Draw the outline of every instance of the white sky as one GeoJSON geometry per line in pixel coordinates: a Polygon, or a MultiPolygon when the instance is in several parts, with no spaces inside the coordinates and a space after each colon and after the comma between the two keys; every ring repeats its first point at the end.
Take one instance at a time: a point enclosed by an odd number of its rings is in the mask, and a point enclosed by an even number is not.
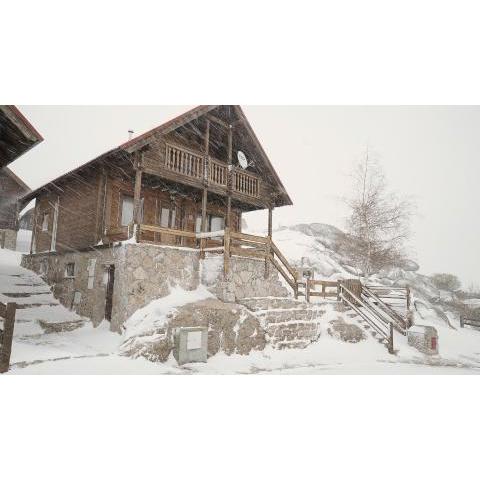
{"type": "MultiPolygon", "coordinates": [[[[415,199],[419,213],[413,224],[412,257],[419,261],[423,273],[446,271],[458,274],[466,286],[471,282],[480,283],[480,244],[479,197],[480,107],[398,107],[242,106],[294,203],[294,207],[284,207],[274,212],[274,223],[285,225],[303,222],[330,223],[342,228],[346,212],[338,198],[348,193],[348,174],[353,163],[361,157],[367,143],[378,154],[392,188],[415,199]]],[[[123,106],[119,107],[57,106],[20,106],[21,110],[46,140],[16,161],[11,167],[28,185],[34,188],[114,147],[127,140],[129,129],[133,129],[136,135],[156,126],[189,108],[185,106],[123,106]]],[[[249,229],[264,228],[266,220],[265,213],[246,214],[249,229]]]]}

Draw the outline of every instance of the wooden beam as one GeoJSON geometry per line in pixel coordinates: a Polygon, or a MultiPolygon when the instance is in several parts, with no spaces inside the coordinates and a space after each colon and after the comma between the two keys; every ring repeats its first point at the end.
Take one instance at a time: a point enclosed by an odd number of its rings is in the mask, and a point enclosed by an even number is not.
{"type": "MultiPolygon", "coordinates": [[[[207,224],[207,212],[208,190],[209,167],[208,162],[209,149],[210,129],[210,122],[207,118],[206,123],[206,127],[204,149],[204,155],[205,160],[204,165],[204,186],[202,195],[201,228],[201,232],[204,233],[206,232],[207,224]]],[[[204,250],[206,241],[203,237],[200,241],[201,254],[200,252],[201,258],[204,258],[204,250]]]]}
{"type": "Polygon", "coordinates": [[[208,120],[219,124],[225,128],[228,129],[230,128],[230,124],[221,119],[209,113],[204,116],[208,119],[208,120]]]}
{"type": "Polygon", "coordinates": [[[37,221],[38,210],[37,212],[38,201],[36,197],[35,199],[35,203],[33,215],[33,219],[32,234],[30,246],[30,254],[35,253],[34,248],[36,239],[37,221]]]}
{"type": "Polygon", "coordinates": [[[273,207],[270,205],[268,208],[268,235],[271,239],[272,235],[272,231],[273,217],[273,207]]]}
{"type": "Polygon", "coordinates": [[[136,170],[135,180],[134,195],[134,202],[133,219],[135,224],[140,224],[141,220],[140,216],[141,208],[140,201],[141,203],[141,193],[142,171],[137,165],[136,170]]]}

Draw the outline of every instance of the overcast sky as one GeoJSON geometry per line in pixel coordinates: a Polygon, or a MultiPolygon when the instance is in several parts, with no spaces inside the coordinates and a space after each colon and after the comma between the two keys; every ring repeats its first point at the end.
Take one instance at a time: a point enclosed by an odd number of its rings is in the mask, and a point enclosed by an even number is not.
{"type": "MultiPolygon", "coordinates": [[[[277,209],[274,214],[274,225],[307,222],[329,223],[343,228],[346,213],[338,198],[348,193],[348,174],[353,164],[360,159],[367,144],[375,151],[385,170],[392,189],[414,198],[418,206],[418,215],[413,224],[414,236],[411,241],[412,257],[419,262],[423,273],[446,271],[458,274],[466,286],[471,282],[480,283],[480,221],[479,217],[480,141],[480,107],[397,107],[242,106],[293,201],[294,206],[277,209]]],[[[16,161],[11,167],[28,185],[34,188],[114,147],[128,139],[128,130],[133,129],[137,135],[187,110],[190,106],[166,106],[152,107],[20,106],[21,110],[46,140],[16,161]]],[[[250,229],[264,228],[266,220],[265,213],[259,212],[245,216],[250,229]]]]}

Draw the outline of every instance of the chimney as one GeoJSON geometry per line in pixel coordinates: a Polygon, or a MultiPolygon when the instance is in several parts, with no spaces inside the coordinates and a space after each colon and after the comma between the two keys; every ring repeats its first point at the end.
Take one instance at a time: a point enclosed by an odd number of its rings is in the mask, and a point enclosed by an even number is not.
{"type": "Polygon", "coordinates": [[[128,130],[128,140],[130,141],[132,139],[134,132],[133,130],[128,130]]]}

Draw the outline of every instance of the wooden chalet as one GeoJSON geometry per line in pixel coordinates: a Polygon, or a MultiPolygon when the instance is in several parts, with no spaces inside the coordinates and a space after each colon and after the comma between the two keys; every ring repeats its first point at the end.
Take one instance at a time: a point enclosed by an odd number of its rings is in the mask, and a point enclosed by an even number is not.
{"type": "Polygon", "coordinates": [[[54,251],[58,253],[83,249],[128,240],[188,247],[215,248],[221,241],[213,235],[201,235],[207,232],[240,232],[242,213],[262,209],[269,209],[268,229],[271,237],[272,214],[273,208],[293,204],[240,106],[198,106],[172,120],[105,153],[76,169],[67,173],[30,193],[23,198],[24,203],[36,198],[32,242],[32,253],[54,251]]]}
{"type": "Polygon", "coordinates": [[[16,107],[12,105],[0,105],[0,169],[5,167],[43,140],[41,136],[30,123],[16,107]]]}

